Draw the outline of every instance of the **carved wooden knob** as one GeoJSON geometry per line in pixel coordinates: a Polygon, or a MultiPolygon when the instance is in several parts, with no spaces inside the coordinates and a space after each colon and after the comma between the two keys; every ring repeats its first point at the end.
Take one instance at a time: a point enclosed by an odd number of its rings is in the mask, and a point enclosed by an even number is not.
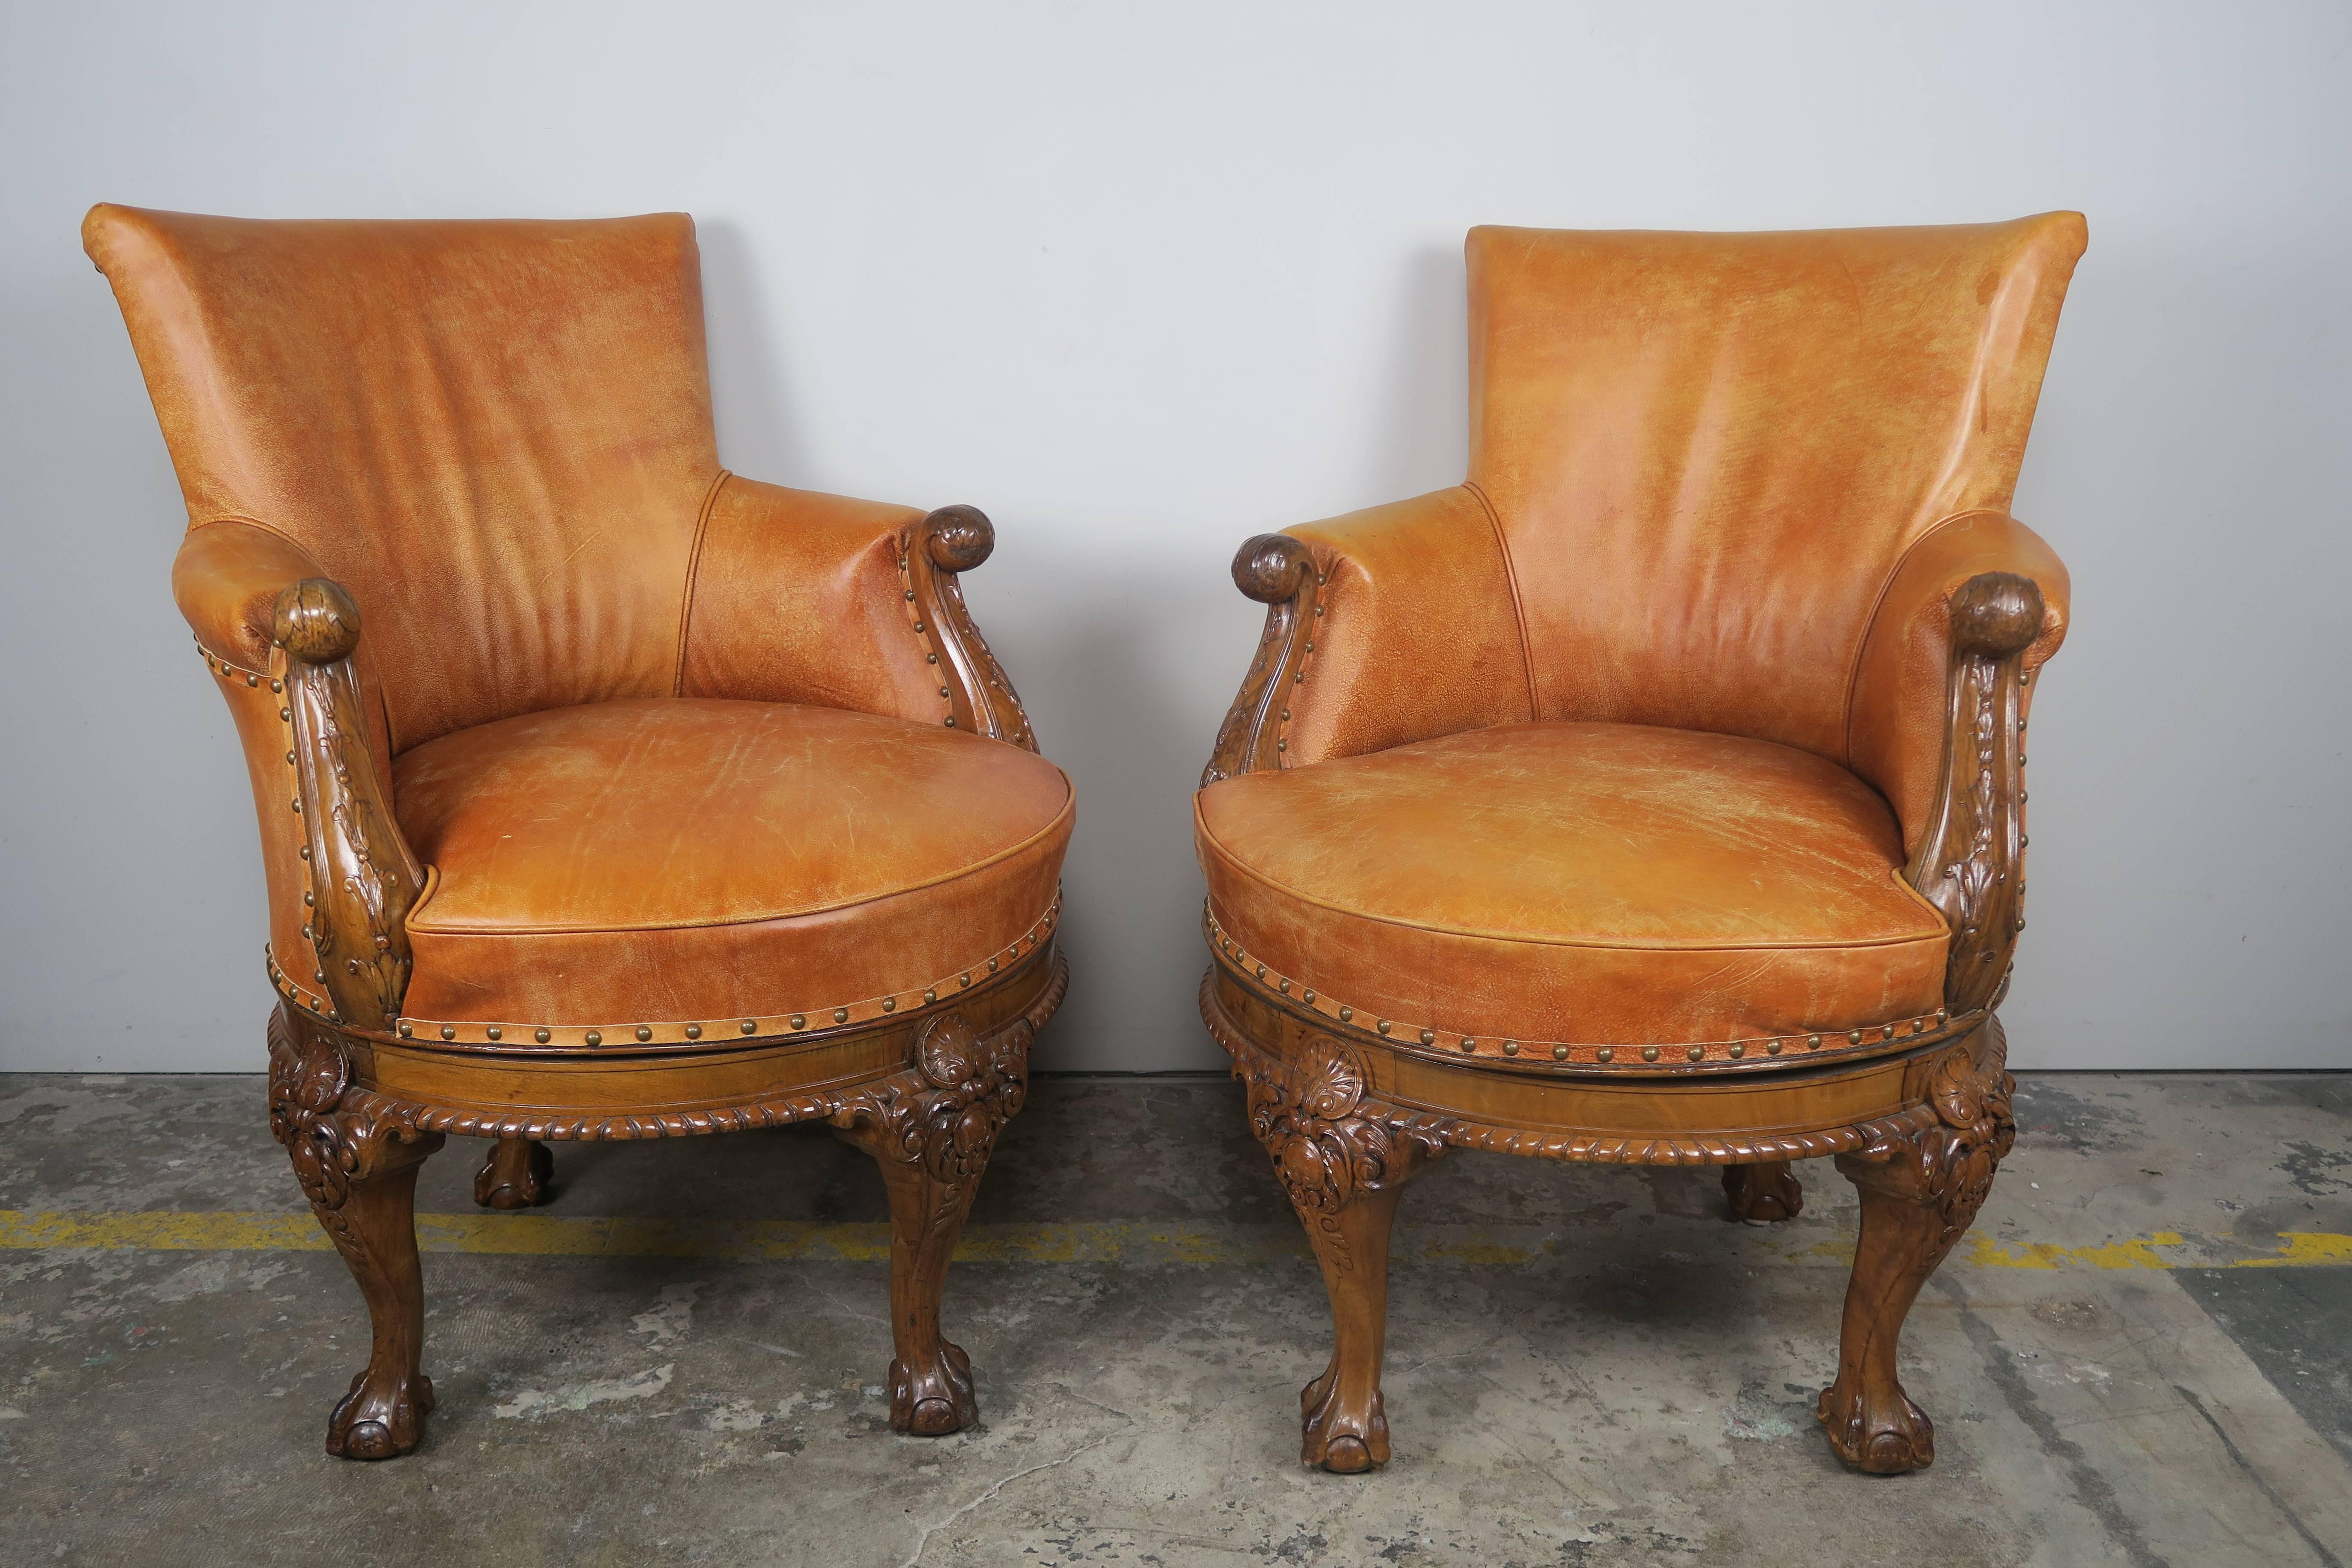
{"type": "Polygon", "coordinates": [[[1286,534],[1256,535],[1244,542],[1234,557],[1232,571],[1235,584],[1245,596],[1259,603],[1275,604],[1295,596],[1314,569],[1307,545],[1286,534]]]}
{"type": "Polygon", "coordinates": [[[274,614],[274,637],[292,658],[312,665],[332,663],[349,656],[360,639],[361,619],[357,605],[343,586],[327,578],[308,578],[289,586],[277,598],[274,614]]]}
{"type": "Polygon", "coordinates": [[[2042,629],[2044,604],[2037,585],[2029,579],[2009,573],[1986,573],[1971,578],[1954,592],[1949,602],[1954,646],[2000,660],[2029,646],[2042,629]]]}
{"type": "Polygon", "coordinates": [[[940,569],[958,573],[973,569],[985,562],[993,551],[994,538],[992,523],[977,507],[959,504],[937,509],[926,516],[927,550],[931,562],[940,569]]]}

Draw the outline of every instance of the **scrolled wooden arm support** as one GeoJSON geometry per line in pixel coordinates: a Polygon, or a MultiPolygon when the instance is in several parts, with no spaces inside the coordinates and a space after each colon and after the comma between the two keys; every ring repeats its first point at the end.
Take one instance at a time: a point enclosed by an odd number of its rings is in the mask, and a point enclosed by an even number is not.
{"type": "Polygon", "coordinates": [[[273,639],[286,654],[285,692],[293,787],[288,807],[300,816],[307,873],[306,929],[316,952],[318,980],[335,1007],[334,1021],[366,1029],[390,1029],[399,1016],[413,963],[404,919],[424,888],[424,872],[396,826],[382,769],[370,742],[352,658],[362,629],[358,607],[345,588],[327,578],[308,578],[284,588],[274,604],[273,639]]]}
{"type": "Polygon", "coordinates": [[[1923,837],[1905,876],[1943,913],[1952,928],[1946,984],[1946,1005],[1956,1015],[1991,1005],[2007,978],[2017,934],[2023,929],[2023,789],[2024,654],[2043,628],[2044,597],[2032,579],[1994,571],[1971,577],[1952,593],[1945,755],[1940,785],[1923,837]]]}
{"type": "Polygon", "coordinates": [[[1310,648],[1319,577],[1307,544],[1283,533],[1254,536],[1236,553],[1232,569],[1235,584],[1246,597],[1269,606],[1257,651],[1217,736],[1213,755],[1202,777],[1201,787],[1255,770],[1280,768],[1285,743],[1280,728],[1288,716],[1286,706],[1310,648]]]}
{"type": "Polygon", "coordinates": [[[949,725],[1037,752],[1037,742],[1024,707],[1011,681],[977,629],[961,594],[958,574],[976,568],[990,557],[995,542],[992,523],[979,509],[962,504],[934,510],[909,528],[902,556],[918,628],[935,647],[940,682],[949,689],[949,725]]]}

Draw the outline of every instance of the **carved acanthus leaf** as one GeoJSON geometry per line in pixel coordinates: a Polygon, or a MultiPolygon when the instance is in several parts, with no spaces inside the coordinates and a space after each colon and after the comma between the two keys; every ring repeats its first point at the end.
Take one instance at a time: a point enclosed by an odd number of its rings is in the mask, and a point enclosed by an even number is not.
{"type": "Polygon", "coordinates": [[[286,650],[285,700],[293,784],[289,808],[300,814],[309,880],[307,931],[316,955],[314,978],[333,1002],[337,1020],[365,1028],[392,1028],[397,1022],[411,972],[411,951],[404,919],[422,891],[424,876],[391,811],[388,790],[369,741],[357,675],[351,661],[360,636],[359,610],[346,591],[327,579],[309,579],[286,588],[276,604],[275,639],[286,650]]]}
{"type": "Polygon", "coordinates": [[[1281,730],[1309,651],[1319,582],[1307,545],[1286,535],[1257,535],[1243,544],[1233,563],[1234,581],[1246,597],[1268,605],[1268,613],[1252,664],[1221,727],[1201,787],[1255,770],[1280,768],[1286,743],[1281,730]]]}
{"type": "Polygon", "coordinates": [[[2035,584],[2014,574],[1990,572],[1968,580],[1951,595],[1946,746],[1940,786],[1918,847],[1905,876],[1942,912],[1952,928],[1946,978],[1946,1005],[1955,1016],[1989,1006],[2004,984],[2022,916],[2024,845],[2021,728],[2023,717],[2023,655],[2042,628],[2043,601],[2035,584]]]}
{"type": "Polygon", "coordinates": [[[957,504],[932,511],[910,528],[901,548],[900,565],[916,626],[935,660],[950,726],[1036,751],[1036,738],[1016,690],[974,623],[961,592],[959,574],[983,563],[993,551],[993,525],[977,508],[957,504]]]}
{"type": "Polygon", "coordinates": [[[1027,1049],[1034,1030],[1026,1019],[1019,1020],[992,1038],[983,1038],[959,1012],[933,1018],[919,1037],[916,1067],[853,1092],[830,1120],[879,1157],[921,1165],[933,1179],[951,1186],[977,1181],[1002,1129],[1025,1104],[1027,1049]]]}

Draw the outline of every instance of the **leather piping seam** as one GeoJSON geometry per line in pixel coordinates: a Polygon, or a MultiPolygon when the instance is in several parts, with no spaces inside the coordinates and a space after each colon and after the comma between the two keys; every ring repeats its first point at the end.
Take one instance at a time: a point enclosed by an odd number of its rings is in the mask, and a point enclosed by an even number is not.
{"type": "Polygon", "coordinates": [[[1848,661],[1840,731],[1840,763],[1851,769],[1854,705],[1865,653],[1893,586],[1913,554],[1941,531],[1971,517],[1987,516],[2007,517],[2011,514],[1998,508],[1972,508],[1947,515],[1929,525],[1901,552],[1883,580],[1853,644],[1848,661]]]}
{"type": "Polygon", "coordinates": [[[1849,941],[1765,942],[1680,944],[1576,937],[1554,937],[1494,931],[1413,921],[1354,909],[1296,889],[1242,862],[1202,820],[1196,795],[1195,816],[1199,832],[1234,872],[1286,899],[1354,920],[1420,934],[1454,937],[1511,945],[1602,951],[1680,953],[1780,952],[1818,952],[1901,947],[1920,943],[1948,944],[1952,931],[1939,910],[1901,879],[1901,867],[1889,867],[1892,882],[1914,904],[1934,915],[1937,928],[1932,932],[1849,941]]]}
{"type": "Polygon", "coordinates": [[[1492,530],[1505,570],[1520,639],[1523,675],[1528,697],[1530,721],[1542,718],[1533,667],[1531,643],[1516,565],[1496,509],[1481,486],[1474,480],[1465,480],[1463,486],[1476,498],[1492,530]]]}
{"type": "MultiPolygon", "coordinates": [[[[887,1017],[917,1016],[928,1008],[951,1006],[991,984],[1017,973],[1021,958],[1045,946],[1056,926],[1062,901],[1058,889],[1052,902],[1024,932],[960,970],[926,985],[844,1003],[702,1019],[635,1019],[616,1024],[566,1024],[495,1020],[443,1020],[403,1014],[395,1022],[402,1041],[593,1050],[606,1045],[624,1049],[647,1045],[695,1046],[707,1050],[744,1040],[817,1034],[853,1024],[870,1025],[887,1017]]],[[[325,1012],[283,973],[272,959],[272,977],[282,996],[323,1016],[325,1012]]]]}
{"type": "Polygon", "coordinates": [[[412,934],[440,935],[474,939],[489,938],[612,934],[653,931],[725,929],[815,918],[865,907],[957,882],[1027,853],[1054,837],[1056,829],[1074,819],[1075,799],[1066,774],[1063,774],[1066,795],[1062,807],[1046,826],[1023,841],[950,873],[851,900],[800,910],[774,911],[734,919],[661,921],[635,924],[476,926],[450,924],[419,925],[413,908],[407,925],[412,934]]]}
{"type": "Polygon", "coordinates": [[[683,696],[692,616],[698,580],[699,564],[709,527],[720,492],[732,475],[721,467],[707,491],[698,513],[691,544],[682,597],[672,696],[683,696]]]}
{"type": "Polygon", "coordinates": [[[1990,1015],[1990,1008],[1954,1016],[1946,1008],[1843,1028],[1828,1026],[1707,1041],[1589,1042],[1474,1035],[1389,1017],[1348,1005],[1251,959],[1244,945],[1230,937],[1211,910],[1203,910],[1203,933],[1212,950],[1213,964],[1246,984],[1253,981],[1276,1006],[1308,1009],[1321,1022],[1376,1037],[1382,1045],[1440,1060],[1496,1066],[1528,1053],[1538,1058],[1520,1065],[1541,1068],[1546,1061],[1573,1069],[1636,1074],[1678,1071],[1686,1077],[1696,1063],[1712,1071],[1753,1070],[1885,1055],[1891,1048],[1906,1050],[1967,1034],[1990,1015]],[[1843,1047],[1827,1043],[1836,1035],[1846,1037],[1843,1047]],[[1620,1052],[1639,1061],[1615,1062],[1620,1052]]]}

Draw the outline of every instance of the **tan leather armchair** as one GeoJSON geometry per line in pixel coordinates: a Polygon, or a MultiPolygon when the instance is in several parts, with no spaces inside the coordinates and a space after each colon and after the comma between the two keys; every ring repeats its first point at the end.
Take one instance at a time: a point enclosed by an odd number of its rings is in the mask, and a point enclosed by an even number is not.
{"type": "Polygon", "coordinates": [[[99,205],[83,238],[120,300],[190,511],[173,589],[245,743],[269,895],[270,1118],[316,1214],[363,1289],[373,1324],[373,1357],[329,1422],[330,1453],[380,1459],[415,1447],[434,1396],[420,1366],[423,1298],[411,1209],[417,1167],[451,1132],[499,1139],[475,1187],[480,1202],[516,1208],[548,1194],[550,1140],[656,1138],[821,1120],[878,1160],[890,1199],[894,1426],[940,1434],[977,1418],[968,1360],[939,1330],[941,1278],[997,1132],[1024,1100],[1028,1044],[1067,984],[1054,936],[1073,798],[966,611],[957,577],[989,556],[991,524],[970,507],[929,512],[755,484],[721,470],[714,450],[694,227],[681,214],[599,222],[255,222],[99,205]]]}
{"type": "Polygon", "coordinates": [[[1895,1337],[1920,1286],[1970,1223],[2014,1134],[1998,1005],[2024,916],[2024,738],[2032,687],[2064,632],[2068,579],[2048,545],[2007,513],[2065,288],[2086,236],[2077,214],[1980,226],[1744,235],[1474,230],[1470,236],[1472,476],[1461,488],[1248,542],[1234,565],[1243,593],[1270,605],[1264,638],[1195,796],[1196,846],[1208,885],[1202,1015],[1248,1085],[1251,1119],[1310,1236],[1333,1300],[1337,1350],[1303,1397],[1307,1462],[1360,1471],[1390,1454],[1380,1389],[1388,1234],[1402,1184],[1449,1148],[1493,1149],[1569,1161],[1719,1166],[1736,1215],[1784,1220],[1802,1203],[1789,1159],[1830,1154],[1860,1190],[1863,1217],[1836,1378],[1819,1405],[1832,1448],[1863,1469],[1893,1473],[1932,1461],[1932,1426],[1895,1380],[1895,1337]]]}

